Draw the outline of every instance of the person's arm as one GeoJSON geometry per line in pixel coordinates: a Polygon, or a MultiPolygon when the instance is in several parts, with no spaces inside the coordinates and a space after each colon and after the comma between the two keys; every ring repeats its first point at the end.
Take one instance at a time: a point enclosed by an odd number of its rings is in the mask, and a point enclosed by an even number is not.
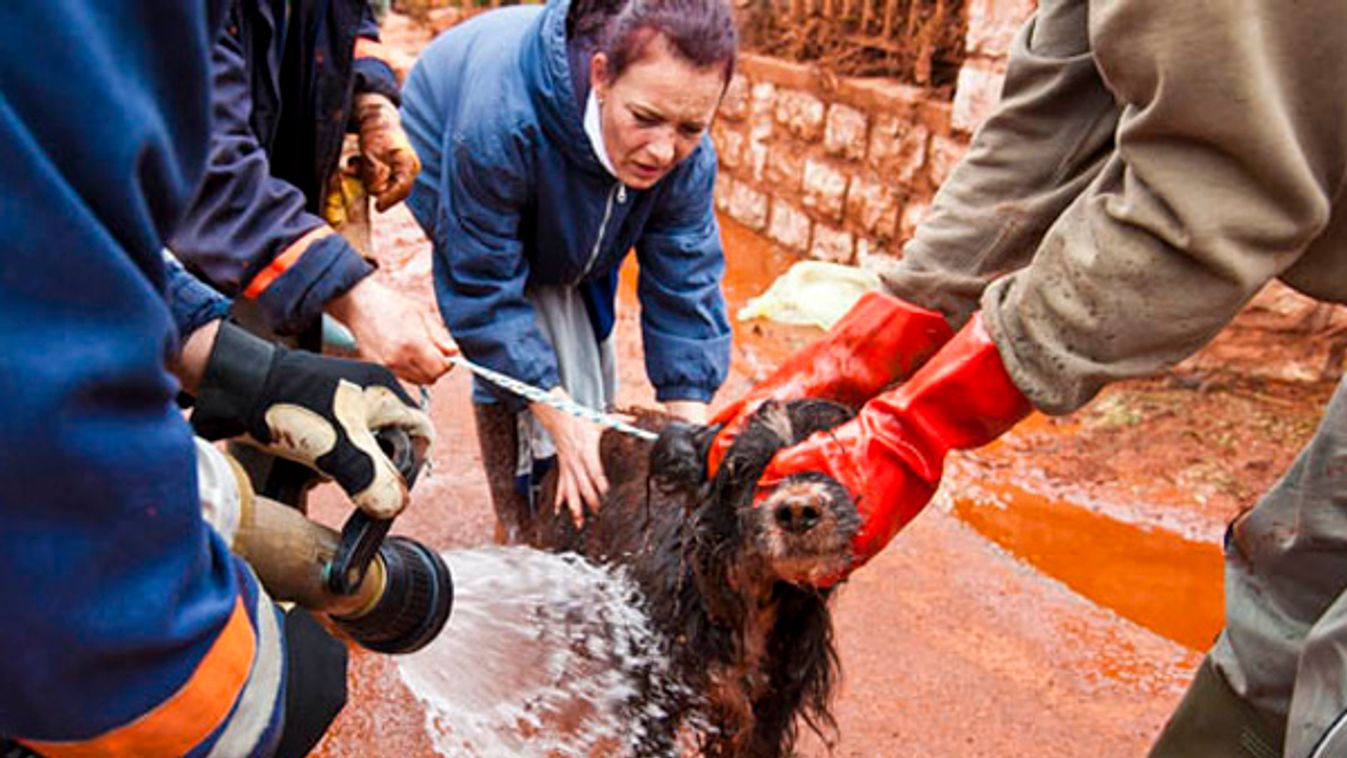
{"type": "Polygon", "coordinates": [[[169,254],[165,252],[166,298],[179,334],[181,347],[168,363],[186,393],[196,399],[192,420],[200,433],[211,439],[239,436],[279,456],[309,465],[316,471],[337,481],[357,505],[380,519],[393,515],[406,505],[408,487],[371,435],[381,427],[397,425],[428,449],[434,436],[430,422],[388,370],[376,365],[295,351],[267,343],[224,321],[230,302],[192,276],[169,254]]]}
{"type": "Polygon", "coordinates": [[[967,154],[940,187],[927,216],[904,247],[902,259],[878,265],[877,270],[889,292],[904,301],[943,313],[957,329],[977,307],[982,293],[994,278],[1027,265],[1049,226],[1098,173],[1112,147],[1120,109],[1099,74],[1091,54],[1085,0],[1042,0],[1035,15],[1013,40],[1001,101],[974,137],[967,154]]]}
{"type": "Polygon", "coordinates": [[[672,400],[664,403],[665,410],[675,417],[692,424],[705,425],[708,419],[708,403],[700,401],[686,400],[672,400]]]}
{"type": "Polygon", "coordinates": [[[219,330],[224,322],[222,318],[203,324],[186,335],[182,341],[182,348],[174,359],[170,361],[170,369],[178,379],[184,392],[193,396],[197,393],[219,330]]]}
{"type": "Polygon", "coordinates": [[[205,359],[220,321],[227,317],[232,306],[232,302],[187,271],[170,252],[165,251],[163,256],[165,276],[165,299],[169,307],[178,336],[180,348],[176,355],[170,357],[170,367],[188,393],[193,394],[205,366],[205,359]],[[201,352],[203,343],[207,352],[201,352]]]}
{"type": "MultiPolygon", "coordinates": [[[[458,345],[471,360],[532,385],[564,396],[555,353],[537,325],[532,305],[524,295],[529,270],[520,239],[521,211],[530,196],[530,167],[527,147],[519,135],[478,129],[448,135],[426,163],[442,166],[437,203],[439,223],[434,227],[436,291],[441,312],[458,345]]],[[[557,448],[559,479],[556,507],[567,507],[577,521],[582,518],[584,504],[595,510],[607,486],[598,452],[598,430],[592,425],[540,403],[529,403],[516,395],[494,390],[499,400],[515,410],[530,409],[551,435],[557,448]]]]}
{"type": "Polygon", "coordinates": [[[355,77],[352,120],[360,139],[362,181],[376,201],[376,210],[381,212],[406,199],[421,168],[420,163],[401,126],[398,108],[401,101],[399,84],[391,64],[389,52],[379,40],[379,30],[372,11],[366,4],[355,44],[353,67],[355,77]]]}
{"type": "MultiPolygon", "coordinates": [[[[437,224],[433,230],[435,289],[441,315],[463,352],[470,360],[544,390],[561,384],[555,354],[536,323],[533,307],[524,294],[529,268],[520,238],[521,212],[529,195],[530,170],[525,146],[517,143],[517,135],[485,135],[479,130],[468,135],[447,134],[436,162],[443,166],[439,189],[437,224]]],[[[515,410],[522,410],[528,403],[516,395],[498,390],[498,398],[515,410]]]]}
{"type": "Polygon", "coordinates": [[[355,41],[353,68],[355,78],[353,89],[356,94],[366,93],[383,95],[394,107],[401,105],[401,93],[399,80],[394,69],[391,51],[381,42],[379,25],[371,8],[366,6],[363,10],[355,41]]]}
{"type": "Polygon", "coordinates": [[[1347,172],[1347,99],[1342,96],[1347,69],[1347,46],[1342,45],[1347,6],[1325,0],[1300,5],[1294,14],[1270,0],[1232,8],[1219,4],[1170,4],[1154,0],[1132,0],[1092,10],[1091,27],[1100,72],[1122,104],[1115,153],[1048,231],[1029,266],[993,284],[981,298],[988,329],[1001,347],[1011,376],[1038,409],[1063,414],[1085,403],[1110,381],[1156,373],[1195,352],[1225,326],[1263,285],[1292,265],[1327,226],[1347,172]]]}
{"type": "Polygon", "coordinates": [[[695,420],[726,378],[730,361],[731,333],[721,286],[725,268],[724,254],[712,196],[715,179],[715,153],[707,139],[670,178],[636,246],[640,267],[638,283],[646,370],[659,402],[673,404],[668,410],[689,414],[695,420]],[[702,405],[702,410],[694,410],[689,404],[702,405]]]}
{"type": "Polygon", "coordinates": [[[312,324],[329,301],[346,293],[372,273],[373,267],[317,216],[307,212],[305,195],[295,186],[272,176],[269,159],[249,124],[253,105],[249,70],[240,39],[225,29],[211,48],[212,131],[207,172],[168,245],[180,259],[226,295],[255,301],[271,328],[282,334],[296,334],[312,324]]]}
{"type": "Polygon", "coordinates": [[[198,434],[209,440],[238,438],[273,454],[304,464],[336,480],[356,505],[377,519],[392,518],[407,505],[408,485],[373,437],[381,427],[402,428],[424,452],[433,443],[434,431],[429,419],[390,372],[382,366],[289,349],[265,341],[232,324],[215,322],[188,337],[178,374],[197,378],[191,423],[198,434]]]}
{"type": "Polygon", "coordinates": [[[721,409],[711,421],[721,426],[708,455],[708,473],[713,474],[747,418],[766,400],[786,401],[806,397],[823,397],[858,407],[891,384],[908,379],[954,332],[939,320],[941,316],[957,329],[977,308],[980,297],[995,278],[1027,266],[1048,227],[1099,172],[1113,144],[1119,108],[1097,70],[1090,48],[1085,0],[1042,0],[1035,15],[1013,40],[1001,102],[974,137],[967,154],[940,187],[928,215],[905,246],[902,259],[875,264],[887,292],[866,295],[829,333],[790,357],[746,395],[721,409]]]}
{"type": "Polygon", "coordinates": [[[0,732],[46,755],[269,755],[282,725],[282,689],[301,685],[286,672],[279,618],[247,568],[202,521],[191,432],[172,402],[175,386],[163,363],[174,346],[171,316],[163,300],[162,239],[202,170],[207,136],[207,43],[213,32],[201,4],[186,4],[169,13],[140,2],[56,0],[7,6],[0,30],[0,142],[8,146],[0,175],[13,190],[0,199],[0,232],[6,241],[6,268],[24,275],[0,276],[0,382],[5,423],[0,425],[0,563],[10,584],[0,645],[16,653],[0,659],[0,732]]]}
{"type": "Polygon", "coordinates": [[[170,243],[174,253],[224,294],[255,301],[269,326],[279,334],[297,334],[312,325],[325,309],[351,329],[356,338],[359,357],[386,365],[401,377],[415,383],[430,384],[451,367],[446,356],[454,351],[452,341],[415,303],[372,277],[373,266],[321,219],[305,210],[305,198],[298,188],[271,175],[270,161],[251,128],[251,82],[241,43],[232,33],[224,32],[212,48],[212,132],[208,171],[170,243]]]}

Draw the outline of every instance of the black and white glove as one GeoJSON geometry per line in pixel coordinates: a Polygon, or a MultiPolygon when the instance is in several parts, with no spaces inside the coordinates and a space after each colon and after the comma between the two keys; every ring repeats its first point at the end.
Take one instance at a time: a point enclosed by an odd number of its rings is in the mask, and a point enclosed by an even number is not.
{"type": "Polygon", "coordinates": [[[360,509],[375,519],[394,518],[407,504],[409,486],[376,442],[374,431],[387,427],[400,427],[423,452],[433,442],[434,432],[428,416],[419,409],[391,372],[379,365],[325,356],[273,345],[228,322],[222,324],[214,343],[199,388],[191,423],[199,436],[212,440],[236,437],[280,457],[299,462],[336,481],[360,509]]]}

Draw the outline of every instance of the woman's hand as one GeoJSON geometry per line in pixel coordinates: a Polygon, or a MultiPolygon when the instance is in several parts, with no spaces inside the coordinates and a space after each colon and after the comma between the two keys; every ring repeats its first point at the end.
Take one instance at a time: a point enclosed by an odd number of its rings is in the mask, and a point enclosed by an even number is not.
{"type": "Polygon", "coordinates": [[[706,425],[708,417],[708,404],[703,402],[690,400],[672,400],[663,404],[666,412],[688,423],[699,425],[706,425]]]}
{"type": "MultiPolygon", "coordinates": [[[[586,504],[593,512],[599,510],[601,498],[609,486],[603,470],[599,452],[600,429],[591,422],[576,418],[567,413],[541,403],[530,403],[530,409],[551,436],[557,451],[558,481],[554,506],[558,511],[564,506],[568,509],[577,528],[583,525],[584,508],[586,504]]],[[[554,396],[570,399],[565,391],[559,387],[551,391],[554,396]]]]}

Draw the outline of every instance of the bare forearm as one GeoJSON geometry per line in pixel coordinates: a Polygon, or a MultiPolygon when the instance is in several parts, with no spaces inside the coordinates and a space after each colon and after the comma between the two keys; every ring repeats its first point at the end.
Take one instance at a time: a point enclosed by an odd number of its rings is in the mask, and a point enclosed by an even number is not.
{"type": "Polygon", "coordinates": [[[672,400],[664,403],[665,410],[670,414],[690,423],[699,424],[705,424],[708,418],[708,405],[704,402],[688,400],[672,400]]]}
{"type": "Polygon", "coordinates": [[[184,390],[190,394],[195,394],[205,370],[221,321],[217,320],[207,324],[185,338],[181,352],[170,368],[182,385],[184,390]]]}

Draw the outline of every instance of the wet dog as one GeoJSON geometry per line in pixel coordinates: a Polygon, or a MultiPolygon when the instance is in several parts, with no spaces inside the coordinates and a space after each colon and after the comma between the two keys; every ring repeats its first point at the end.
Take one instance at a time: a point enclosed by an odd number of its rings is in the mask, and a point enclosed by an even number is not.
{"type": "MultiPolygon", "coordinates": [[[[847,491],[823,475],[805,475],[783,482],[756,508],[753,504],[757,480],[775,451],[851,418],[850,409],[827,401],[807,400],[763,406],[746,425],[711,482],[704,481],[704,460],[715,430],[684,425],[654,413],[638,413],[637,424],[661,433],[654,444],[609,431],[602,438],[601,455],[611,485],[598,513],[590,513],[578,531],[567,516],[542,507],[530,542],[545,549],[578,552],[596,561],[624,565],[641,587],[647,612],[661,637],[676,688],[652,683],[632,712],[678,715],[643,719],[636,748],[640,755],[676,755],[675,740],[691,731],[703,755],[766,758],[791,754],[797,734],[797,717],[830,743],[837,729],[830,711],[830,695],[840,674],[828,602],[831,591],[808,586],[807,579],[837,574],[851,559],[851,540],[861,523],[847,491]]],[[[542,503],[552,503],[556,483],[554,473],[544,482],[542,503]]]]}

